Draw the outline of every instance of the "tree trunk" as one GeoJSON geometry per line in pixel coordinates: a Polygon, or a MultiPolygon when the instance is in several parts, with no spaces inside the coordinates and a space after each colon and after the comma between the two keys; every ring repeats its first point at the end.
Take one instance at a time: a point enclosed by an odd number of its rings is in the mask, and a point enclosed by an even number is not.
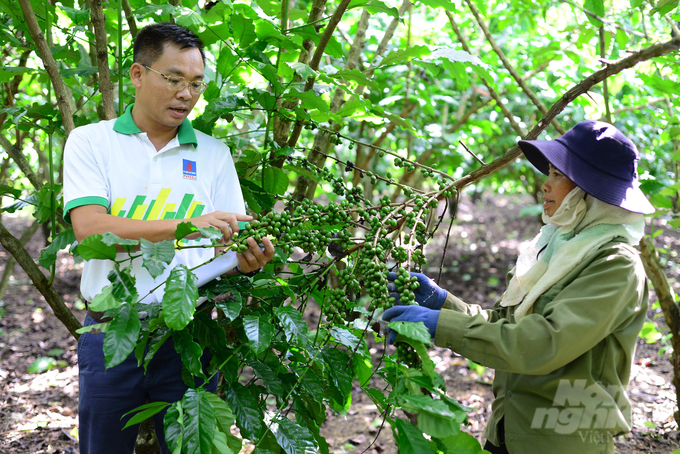
{"type": "Polygon", "coordinates": [[[109,67],[107,46],[108,38],[105,28],[105,18],[103,10],[102,0],[92,0],[91,20],[94,28],[97,62],[99,70],[99,86],[102,96],[103,116],[102,120],[109,120],[116,117],[113,95],[113,86],[111,80],[109,67]]]}
{"type": "Polygon", "coordinates": [[[71,311],[66,307],[61,298],[50,284],[28,253],[23,247],[20,241],[9,232],[1,222],[0,225],[0,244],[12,255],[27,274],[37,289],[43,296],[52,309],[55,315],[64,325],[77,340],[80,335],[75,331],[82,327],[71,311]]]}
{"type": "MultiPolygon", "coordinates": [[[[642,258],[646,273],[652,284],[659,301],[666,323],[671,331],[671,344],[673,348],[673,353],[671,357],[671,362],[674,374],[672,381],[676,391],[676,407],[680,400],[680,309],[676,301],[676,297],[659,260],[658,254],[650,240],[643,238],[639,244],[642,254],[642,258]]],[[[674,415],[676,422],[680,425],[680,411],[676,408],[674,415]]]]}
{"type": "MultiPolygon", "coordinates": [[[[16,260],[14,256],[10,256],[6,263],[0,282],[0,299],[1,301],[8,287],[10,278],[14,271],[16,264],[16,260]]],[[[38,221],[34,221],[24,233],[20,237],[19,241],[22,247],[26,245],[36,233],[39,227],[38,221]]]]}

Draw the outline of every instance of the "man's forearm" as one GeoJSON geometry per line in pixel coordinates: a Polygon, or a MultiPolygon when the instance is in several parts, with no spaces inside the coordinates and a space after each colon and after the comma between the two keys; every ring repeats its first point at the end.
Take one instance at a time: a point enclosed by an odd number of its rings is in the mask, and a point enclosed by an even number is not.
{"type": "Polygon", "coordinates": [[[158,242],[164,240],[174,240],[176,235],[174,235],[177,225],[186,220],[179,220],[171,219],[147,221],[117,217],[106,213],[93,213],[86,216],[81,216],[74,219],[72,214],[72,218],[75,234],[80,243],[85,237],[106,232],[111,232],[122,238],[139,240],[141,238],[154,242],[158,242]]]}

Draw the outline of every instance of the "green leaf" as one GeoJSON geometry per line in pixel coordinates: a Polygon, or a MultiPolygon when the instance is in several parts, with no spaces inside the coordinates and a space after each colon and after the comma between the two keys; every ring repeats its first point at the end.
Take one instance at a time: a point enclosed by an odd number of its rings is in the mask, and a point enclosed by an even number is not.
{"type": "Polygon", "coordinates": [[[40,357],[31,363],[28,369],[28,374],[39,374],[49,370],[55,367],[57,361],[51,357],[40,357]]]}
{"type": "Polygon", "coordinates": [[[432,437],[443,438],[453,434],[460,432],[460,426],[467,416],[462,410],[458,414],[452,411],[448,405],[440,400],[434,400],[428,396],[402,395],[400,398],[402,408],[407,411],[418,414],[418,428],[432,437]]]}
{"type": "Polygon", "coordinates": [[[269,348],[274,334],[274,328],[268,319],[263,316],[248,315],[243,317],[243,325],[246,336],[249,341],[249,347],[258,355],[269,348]]]}
{"type": "Polygon", "coordinates": [[[319,454],[318,450],[312,434],[308,429],[297,424],[284,417],[281,417],[272,421],[270,428],[275,437],[277,442],[286,454],[319,454]]]}
{"type": "Polygon", "coordinates": [[[181,449],[183,442],[184,430],[183,425],[184,419],[184,415],[182,407],[182,401],[173,404],[166,413],[163,420],[165,436],[168,447],[173,454],[181,454],[181,449]]]}
{"type": "Polygon", "coordinates": [[[116,265],[113,270],[111,270],[107,277],[111,284],[111,294],[120,301],[125,301],[131,303],[136,303],[138,298],[138,293],[136,287],[136,278],[131,275],[129,267],[121,269],[116,265]]]}
{"type": "Polygon", "coordinates": [[[348,330],[344,328],[336,326],[331,327],[331,335],[335,340],[349,349],[352,350],[356,349],[359,343],[359,338],[358,338],[348,330]]]}
{"type": "Polygon", "coordinates": [[[59,4],[59,6],[66,14],[73,23],[73,25],[77,26],[82,25],[86,25],[89,21],[91,12],[90,9],[77,9],[66,6],[59,4]]]}
{"type": "Polygon", "coordinates": [[[175,239],[180,240],[191,234],[198,232],[198,228],[192,223],[187,221],[188,222],[182,222],[177,225],[175,232],[175,239]]]}
{"type": "Polygon", "coordinates": [[[91,76],[99,71],[99,69],[97,66],[87,65],[81,65],[74,68],[68,68],[60,70],[59,74],[64,78],[76,76],[86,78],[91,76]]]}
{"type": "Polygon", "coordinates": [[[165,289],[162,304],[165,321],[167,326],[177,331],[184,329],[190,321],[195,311],[195,306],[198,296],[198,290],[195,276],[184,264],[179,264],[170,272],[165,289]]]}
{"type": "Polygon", "coordinates": [[[123,428],[124,429],[133,425],[138,424],[147,419],[162,411],[172,404],[165,402],[152,402],[138,407],[131,411],[126,413],[125,416],[134,412],[139,412],[129,420],[123,428]]]}
{"type": "Polygon", "coordinates": [[[423,322],[416,323],[412,322],[395,321],[388,324],[388,328],[392,329],[406,338],[414,340],[429,345],[431,338],[429,331],[423,322]]]}
{"type": "Polygon", "coordinates": [[[355,354],[353,357],[353,367],[354,371],[357,376],[359,384],[362,386],[367,386],[369,382],[373,375],[373,368],[370,356],[366,355],[355,354]]]}
{"type": "Polygon", "coordinates": [[[49,246],[41,250],[40,256],[38,260],[42,267],[49,270],[56,262],[58,252],[73,244],[76,240],[74,230],[71,228],[59,234],[54,238],[49,246]]]}
{"type": "Polygon", "coordinates": [[[395,419],[394,424],[397,430],[396,443],[398,445],[400,454],[436,454],[429,442],[424,437],[421,431],[408,422],[401,419],[395,419]]]}
{"type": "Polygon", "coordinates": [[[477,454],[485,452],[476,438],[469,434],[464,432],[461,432],[456,435],[451,436],[441,439],[442,442],[449,452],[454,452],[458,454],[477,454]]]}
{"type": "Polygon", "coordinates": [[[121,306],[122,302],[115,297],[112,293],[113,285],[107,285],[102,289],[101,293],[97,294],[88,305],[88,308],[94,311],[103,312],[109,309],[115,309],[121,306]]]}
{"type": "Polygon", "coordinates": [[[192,335],[187,328],[180,331],[174,331],[172,335],[176,352],[181,356],[182,362],[194,376],[198,376],[205,377],[202,370],[202,365],[200,360],[203,353],[201,346],[195,342],[192,335]]]}
{"type": "Polygon", "coordinates": [[[257,39],[257,36],[254,24],[252,20],[244,17],[237,13],[231,15],[230,22],[233,32],[232,36],[241,48],[245,48],[257,39]]]}
{"type": "Polygon", "coordinates": [[[355,8],[361,8],[366,10],[372,14],[381,13],[385,13],[394,18],[395,19],[399,19],[399,10],[396,8],[387,6],[386,4],[381,1],[377,0],[352,0],[347,8],[349,10],[355,8]]]}
{"type": "Polygon", "coordinates": [[[456,3],[449,0],[421,0],[423,4],[427,5],[435,9],[440,8],[453,12],[457,11],[456,3]]]}
{"type": "Polygon", "coordinates": [[[645,0],[630,0],[630,4],[631,8],[637,8],[644,3],[645,0]]]}
{"type": "Polygon", "coordinates": [[[227,438],[226,434],[222,431],[216,428],[213,434],[212,447],[211,454],[234,454],[234,451],[230,449],[228,445],[227,438]]]}
{"type": "Polygon", "coordinates": [[[395,50],[386,55],[386,57],[380,61],[379,66],[381,67],[395,65],[403,63],[413,58],[421,58],[431,53],[430,49],[424,45],[418,45],[414,46],[395,50]]]}
{"type": "Polygon", "coordinates": [[[271,194],[281,195],[285,193],[288,187],[289,182],[288,177],[282,169],[275,167],[267,167],[264,171],[264,180],[263,182],[265,191],[271,194]]]}
{"type": "Polygon", "coordinates": [[[274,198],[271,196],[258,185],[251,181],[240,179],[241,187],[244,199],[250,209],[256,212],[263,211],[267,211],[272,209],[274,204],[274,198]]]}
{"type": "Polygon", "coordinates": [[[12,188],[12,187],[5,184],[0,184],[0,196],[7,196],[8,194],[15,199],[20,197],[21,195],[21,190],[16,188],[12,188]]]}
{"type": "Polygon", "coordinates": [[[175,249],[174,242],[170,240],[165,240],[155,243],[152,242],[145,239],[140,239],[140,247],[143,262],[142,266],[147,269],[150,275],[154,278],[156,278],[165,272],[166,265],[171,263],[175,255],[175,249]]]}
{"type": "MultiPolygon", "coordinates": [[[[605,17],[605,9],[604,0],[585,0],[583,5],[585,9],[600,17],[605,17]]],[[[586,15],[589,21],[593,26],[598,27],[602,26],[602,22],[600,20],[596,19],[589,15],[586,15]]]]}
{"type": "Polygon", "coordinates": [[[149,341],[149,345],[148,350],[144,358],[145,364],[144,363],[145,373],[146,371],[151,360],[152,360],[156,353],[169,337],[171,336],[172,332],[167,326],[160,326],[152,335],[149,341]]]}
{"type": "Polygon", "coordinates": [[[238,383],[233,383],[225,392],[225,398],[236,417],[237,425],[243,433],[246,438],[257,439],[261,436],[262,428],[263,416],[258,405],[257,401],[249,389],[238,383]]]}
{"type": "Polygon", "coordinates": [[[378,88],[378,83],[368,78],[365,73],[356,68],[349,70],[341,70],[335,73],[330,76],[334,79],[341,79],[347,81],[351,81],[356,82],[360,86],[366,86],[372,88],[378,88]]]}
{"type": "Polygon", "coordinates": [[[329,347],[325,347],[319,355],[324,363],[327,372],[335,389],[338,391],[340,399],[336,399],[338,404],[343,407],[347,406],[351,397],[351,393],[353,377],[351,373],[351,369],[348,365],[350,357],[344,351],[329,347]]]}
{"type": "Polygon", "coordinates": [[[185,394],[182,400],[182,406],[186,415],[183,433],[183,450],[188,454],[198,454],[211,452],[213,435],[215,428],[215,411],[213,406],[206,397],[207,392],[200,388],[196,389],[188,389],[185,394]]]}
{"type": "Polygon", "coordinates": [[[284,95],[284,99],[294,99],[296,98],[302,100],[302,107],[308,109],[317,109],[322,112],[330,112],[330,107],[327,101],[324,100],[322,96],[318,96],[312,91],[307,91],[301,92],[297,90],[291,90],[284,95]]]}
{"type": "Polygon", "coordinates": [[[103,322],[105,323],[101,323],[82,327],[77,330],[76,329],[76,333],[81,334],[88,333],[92,331],[100,331],[105,333],[108,330],[109,322],[103,322]]]}
{"type": "Polygon", "coordinates": [[[654,8],[649,12],[652,14],[657,13],[662,16],[674,10],[678,5],[678,0],[660,0],[654,8]]]}
{"type": "Polygon", "coordinates": [[[283,327],[289,342],[290,342],[295,338],[299,344],[303,346],[306,345],[308,328],[306,322],[302,320],[302,314],[289,305],[284,307],[280,307],[274,308],[274,313],[279,320],[283,327]]]}
{"type": "Polygon", "coordinates": [[[234,296],[227,300],[215,303],[215,306],[223,312],[226,318],[229,322],[236,320],[240,314],[243,307],[243,303],[241,295],[237,292],[232,292],[234,296]]]}
{"type": "Polygon", "coordinates": [[[105,244],[102,240],[102,235],[96,234],[86,237],[83,241],[78,244],[77,251],[84,260],[101,259],[116,260],[116,247],[105,244]]]}
{"type": "Polygon", "coordinates": [[[130,251],[139,244],[138,240],[129,239],[125,239],[118,236],[110,232],[105,232],[102,236],[102,241],[105,245],[112,246],[119,245],[125,249],[125,250],[130,251]]]}
{"type": "Polygon", "coordinates": [[[205,396],[208,401],[212,404],[215,411],[215,416],[218,428],[226,434],[230,434],[230,429],[235,420],[235,417],[231,409],[225,401],[215,394],[211,393],[206,393],[205,396]]]}
{"type": "Polygon", "coordinates": [[[15,76],[24,74],[30,72],[35,72],[36,70],[32,68],[24,67],[0,67],[0,82],[8,82],[14,78],[15,76]]]}
{"type": "Polygon", "coordinates": [[[133,351],[137,341],[141,325],[139,316],[133,304],[127,303],[122,305],[118,313],[110,323],[109,327],[104,339],[103,348],[105,359],[105,365],[107,369],[115,366],[123,362],[129,355],[133,351]]]}
{"type": "Polygon", "coordinates": [[[278,396],[285,396],[286,392],[282,381],[277,376],[275,372],[267,365],[259,361],[253,361],[248,364],[259,378],[263,381],[265,387],[270,394],[278,396]]]}
{"type": "Polygon", "coordinates": [[[305,80],[309,79],[311,77],[317,77],[318,73],[305,64],[298,62],[285,62],[289,66],[298,74],[305,80]]]}

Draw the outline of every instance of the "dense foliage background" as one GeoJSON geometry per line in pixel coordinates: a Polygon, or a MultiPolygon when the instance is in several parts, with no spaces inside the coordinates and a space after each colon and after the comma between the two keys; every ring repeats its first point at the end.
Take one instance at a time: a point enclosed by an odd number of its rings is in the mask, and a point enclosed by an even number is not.
{"type": "MultiPolygon", "coordinates": [[[[279,239],[278,259],[254,280],[224,279],[203,290],[221,314],[217,321],[193,311],[198,293],[189,270],[176,269],[170,277],[182,296],[153,309],[147,322],[138,323],[135,284],[121,261],[108,291],[97,303],[116,317],[107,334],[110,366],[133,349],[142,357],[147,344],[154,348],[171,335],[185,360],[187,382],[203,374],[197,363],[203,346],[213,350],[212,372],[222,371],[225,378],[219,397],[196,387],[166,413],[166,433],[171,446],[191,452],[237,452],[241,442],[228,431],[235,419],[242,437],[252,440],[260,452],[328,452],[318,427],[326,419],[326,407],[339,414],[349,410],[352,382],[364,387],[393,428],[401,452],[474,452],[480,449],[476,441],[459,430],[466,413],[445,391],[424,350],[429,338],[415,327],[399,327],[407,348],[402,353],[381,357],[377,367],[366,347],[372,324],[384,303],[386,261],[418,267],[416,252],[425,245],[446,214],[436,203],[455,205],[458,191],[527,192],[537,197],[542,178],[519,155],[516,144],[519,137],[553,139],[582,119],[602,119],[613,122],[639,146],[642,186],[658,210],[653,218],[679,228],[680,123],[678,1],[492,2],[429,0],[414,3],[371,0],[311,1],[128,1],[92,2],[0,0],[2,108],[0,112],[2,159],[0,178],[4,210],[34,209],[35,225],[19,240],[0,225],[0,237],[72,334],[81,326],[51,287],[57,250],[69,248],[83,259],[116,258],[114,245],[127,243],[112,235],[92,239],[75,250],[73,232],[61,217],[61,155],[65,140],[74,127],[117,116],[135,97],[127,76],[132,60],[131,40],[142,25],[171,20],[194,30],[208,46],[207,79],[211,84],[196,108],[193,126],[226,142],[232,150],[248,207],[255,213],[273,212],[260,230],[279,239]],[[29,257],[22,247],[40,224],[52,241],[39,257],[29,257]],[[327,309],[318,327],[308,327],[301,315],[308,302],[327,309]],[[390,385],[384,390],[365,386],[376,373],[390,385]],[[396,408],[414,415],[409,421],[397,417],[396,408]],[[245,369],[255,375],[246,383],[238,380],[245,369]]],[[[160,270],[174,255],[173,243],[141,244],[146,268],[160,270]]],[[[678,251],[661,250],[663,265],[674,266],[678,251]]],[[[164,409],[165,405],[150,405],[135,421],[164,409]]],[[[0,296],[7,286],[9,263],[0,282],[0,296]]],[[[177,239],[192,231],[187,225],[177,239]]],[[[526,211],[539,214],[540,205],[526,211]]]]}

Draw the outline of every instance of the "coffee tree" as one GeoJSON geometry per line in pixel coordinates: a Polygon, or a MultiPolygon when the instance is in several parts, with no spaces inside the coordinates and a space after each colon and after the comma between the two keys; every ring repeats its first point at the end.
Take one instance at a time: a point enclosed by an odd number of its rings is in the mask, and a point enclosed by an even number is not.
{"type": "Polygon", "coordinates": [[[644,154],[645,188],[663,214],[677,213],[678,140],[677,49],[680,44],[673,2],[614,4],[606,11],[603,2],[534,4],[495,2],[481,12],[474,1],[383,2],[378,0],[211,2],[188,0],[49,1],[1,0],[0,37],[4,44],[0,72],[5,104],[0,111],[0,145],[6,152],[0,172],[7,213],[30,207],[51,241],[37,260],[50,277],[46,277],[16,238],[0,223],[0,241],[26,272],[73,336],[93,328],[106,332],[104,351],[107,367],[115,366],[132,352],[144,366],[171,336],[183,361],[183,378],[190,388],[180,403],[150,403],[133,414],[128,424],[138,423],[165,409],[165,437],[173,452],[238,452],[246,438],[262,453],[330,452],[319,429],[328,416],[349,411],[353,389],[367,393],[392,429],[400,452],[480,452],[479,442],[460,429],[467,417],[428,357],[429,334],[422,324],[391,323],[398,335],[396,346],[372,358],[368,342],[386,343],[379,315],[394,302],[387,288],[387,271],[395,270],[402,304],[412,302],[416,284],[407,274],[426,265],[425,245],[441,225],[447,204],[468,185],[535,192],[538,178],[518,157],[517,138],[554,137],[584,117],[606,117],[656,151],[644,154]],[[73,127],[115,117],[134,99],[126,78],[131,62],[131,41],[141,25],[171,20],[194,30],[207,45],[209,86],[193,126],[226,142],[233,152],[245,201],[257,219],[243,226],[223,253],[243,250],[246,237],[271,238],[277,248],[275,259],[254,277],[221,277],[198,289],[193,270],[179,265],[169,272],[162,301],[142,305],[129,265],[139,260],[154,278],[163,274],[179,248],[216,247],[220,232],[184,222],[176,229],[176,240],[157,243],[105,234],[88,237],[76,246],[74,233],[62,219],[60,153],[73,127]],[[90,303],[93,310],[104,311],[111,321],[82,329],[53,288],[57,252],[67,248],[80,260],[115,260],[109,286],[90,303]],[[217,374],[223,375],[217,396],[196,384],[217,374]],[[207,347],[213,355],[207,373],[201,367],[201,354],[207,347]],[[302,317],[309,306],[317,308],[318,320],[302,317]],[[188,235],[206,237],[212,245],[187,240],[188,235]],[[128,252],[124,260],[115,255],[119,247],[128,252]],[[231,434],[235,422],[241,437],[231,434]]]}

